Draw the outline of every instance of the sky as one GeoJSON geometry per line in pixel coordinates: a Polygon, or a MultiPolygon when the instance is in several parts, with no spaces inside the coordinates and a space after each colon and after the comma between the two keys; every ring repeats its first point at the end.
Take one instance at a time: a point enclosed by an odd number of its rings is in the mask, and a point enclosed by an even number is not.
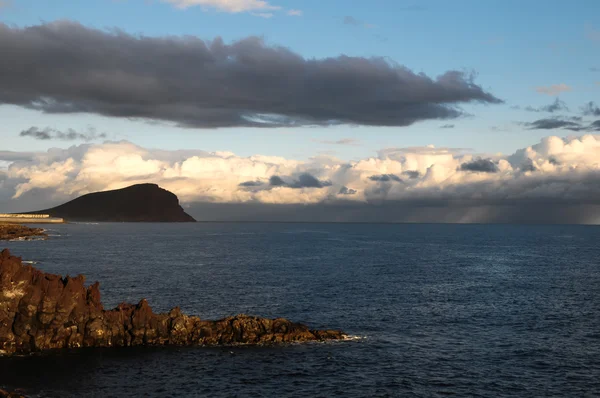
{"type": "MultiPolygon", "coordinates": [[[[595,0],[530,2],[514,1],[432,1],[374,0],[370,1],[256,0],[100,0],[74,1],[4,0],[0,2],[0,154],[0,211],[22,211],[57,203],[87,192],[123,187],[133,182],[157,182],[178,194],[183,203],[203,216],[232,212],[208,206],[267,206],[261,215],[299,213],[297,208],[275,211],[272,205],[333,209],[332,221],[386,219],[392,209],[404,208],[394,221],[492,222],[517,220],[538,204],[553,205],[532,221],[600,223],[600,108],[600,4],[595,0]],[[370,206],[380,206],[378,215],[353,216],[370,206]],[[557,207],[565,214],[564,220],[550,217],[557,207]],[[341,211],[349,204],[363,210],[341,211]]],[[[311,217],[323,219],[319,209],[311,217]]]]}

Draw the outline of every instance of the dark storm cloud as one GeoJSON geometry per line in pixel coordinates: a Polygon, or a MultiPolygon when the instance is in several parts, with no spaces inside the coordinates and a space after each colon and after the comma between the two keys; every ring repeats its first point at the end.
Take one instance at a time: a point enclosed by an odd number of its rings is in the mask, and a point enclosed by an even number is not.
{"type": "Polygon", "coordinates": [[[262,182],[258,181],[247,181],[239,184],[239,186],[244,187],[253,187],[262,186],[263,184],[262,182]]]}
{"type": "Polygon", "coordinates": [[[339,191],[338,194],[343,195],[353,195],[357,193],[357,190],[349,188],[345,186],[342,186],[339,191]]]}
{"type": "Polygon", "coordinates": [[[36,127],[30,127],[29,129],[21,131],[19,135],[19,136],[24,137],[30,137],[35,138],[39,140],[48,140],[53,139],[51,135],[48,131],[40,130],[36,127]]]}
{"type": "Polygon", "coordinates": [[[524,172],[534,172],[538,170],[536,166],[534,165],[532,160],[530,159],[526,159],[526,161],[520,166],[520,170],[524,172]]]}
{"type": "Polygon", "coordinates": [[[130,35],[119,30],[105,31],[88,28],[74,22],[62,21],[23,28],[0,24],[0,88],[0,103],[19,105],[49,113],[91,113],[117,117],[171,121],[181,126],[209,128],[236,126],[272,127],[286,126],[348,124],[383,126],[406,126],[421,120],[455,118],[463,114],[458,105],[471,102],[494,103],[503,102],[474,83],[472,74],[451,70],[434,79],[385,59],[341,56],[321,59],[306,59],[286,48],[266,45],[260,38],[251,37],[226,45],[221,38],[206,42],[195,37],[151,37],[130,35]]]}
{"type": "Polygon", "coordinates": [[[600,116],[600,109],[592,100],[582,107],[582,111],[585,116],[600,116]]]}
{"type": "MultiPolygon", "coordinates": [[[[598,131],[598,121],[591,122],[589,125],[582,124],[582,118],[577,116],[566,118],[555,117],[555,118],[540,119],[533,122],[520,123],[530,129],[543,129],[547,130],[558,129],[564,129],[578,132],[593,131],[598,131]]],[[[589,109],[594,112],[592,101],[589,105],[589,109]]],[[[590,113],[585,113],[589,115],[590,113]]],[[[600,117],[600,109],[599,112],[600,117]]]]}
{"type": "Polygon", "coordinates": [[[391,182],[393,181],[398,182],[402,182],[401,178],[394,174],[382,174],[380,175],[373,175],[369,177],[369,180],[379,182],[391,182]]]}
{"type": "Polygon", "coordinates": [[[542,129],[546,130],[557,129],[567,129],[575,131],[578,131],[582,129],[582,124],[573,121],[557,118],[548,118],[546,119],[540,119],[530,123],[523,123],[530,129],[542,129]]]}
{"type": "Polygon", "coordinates": [[[278,176],[271,176],[269,180],[269,185],[274,186],[284,186],[286,185],[285,181],[278,176]]]}
{"type": "Polygon", "coordinates": [[[29,137],[41,140],[56,140],[71,141],[78,140],[89,141],[106,138],[106,134],[97,134],[95,130],[90,128],[87,132],[83,133],[78,132],[72,129],[67,129],[65,132],[47,127],[43,129],[34,126],[20,132],[19,136],[24,137],[29,137]]]}
{"type": "Polygon", "coordinates": [[[593,130],[594,131],[600,131],[600,120],[596,120],[590,124],[589,129],[593,130]]]}
{"type": "Polygon", "coordinates": [[[333,184],[329,181],[323,181],[319,180],[310,174],[308,173],[302,173],[292,184],[288,184],[290,188],[322,188],[333,184]]]}
{"type": "Polygon", "coordinates": [[[330,181],[323,181],[319,180],[311,174],[307,173],[304,173],[299,175],[297,179],[294,180],[290,183],[286,183],[281,177],[277,176],[272,176],[269,181],[271,186],[275,187],[284,186],[289,188],[293,188],[297,189],[302,188],[322,188],[333,185],[330,181]]]}
{"type": "Polygon", "coordinates": [[[469,162],[462,163],[459,170],[466,171],[479,172],[494,173],[499,171],[497,164],[490,159],[477,158],[469,162]]]}
{"type": "Polygon", "coordinates": [[[580,224],[593,223],[600,215],[600,201],[596,198],[595,200],[576,203],[561,201],[509,200],[502,203],[480,203],[469,201],[442,201],[434,203],[391,202],[374,205],[342,201],[326,204],[277,205],[252,202],[239,204],[221,203],[193,203],[186,210],[197,219],[205,221],[242,221],[311,222],[359,222],[404,223],[426,222],[431,223],[466,223],[567,224],[580,224]]]}
{"type": "Polygon", "coordinates": [[[530,106],[525,107],[524,110],[532,112],[545,112],[552,113],[562,111],[568,111],[569,109],[564,101],[561,101],[561,100],[557,98],[553,103],[548,105],[537,108],[530,106]]]}
{"type": "Polygon", "coordinates": [[[411,179],[415,179],[419,177],[420,175],[419,171],[411,170],[406,171],[402,172],[402,174],[407,176],[411,179]]]}

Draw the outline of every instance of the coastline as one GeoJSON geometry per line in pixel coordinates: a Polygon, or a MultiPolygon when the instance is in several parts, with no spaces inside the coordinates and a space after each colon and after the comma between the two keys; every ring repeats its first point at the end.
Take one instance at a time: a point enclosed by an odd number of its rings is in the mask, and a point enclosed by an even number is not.
{"type": "Polygon", "coordinates": [[[7,389],[0,389],[0,398],[25,398],[25,395],[24,395],[19,392],[6,390],[7,389]]]}
{"type": "Polygon", "coordinates": [[[42,239],[46,239],[48,235],[43,228],[34,228],[26,226],[21,224],[0,222],[0,241],[5,240],[25,240],[42,239]]]}
{"type": "Polygon", "coordinates": [[[0,252],[0,348],[0,355],[25,354],[69,348],[93,347],[170,346],[217,346],[262,345],[303,342],[314,342],[346,339],[347,335],[339,330],[319,330],[281,318],[270,319],[242,314],[218,320],[204,320],[199,317],[184,315],[177,306],[167,313],[154,313],[145,298],[137,304],[120,303],[115,309],[106,310],[101,302],[99,283],[87,286],[83,274],[73,278],[46,273],[22,262],[20,257],[12,256],[6,248],[0,252]]]}

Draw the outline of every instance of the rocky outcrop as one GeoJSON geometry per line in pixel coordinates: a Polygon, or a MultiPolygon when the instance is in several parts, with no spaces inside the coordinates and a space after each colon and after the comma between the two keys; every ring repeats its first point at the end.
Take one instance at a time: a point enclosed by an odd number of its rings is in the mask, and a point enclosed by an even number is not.
{"type": "Polygon", "coordinates": [[[69,221],[116,222],[194,222],[195,220],[183,210],[176,195],[154,184],[137,184],[122,189],[92,193],[82,196],[64,204],[53,208],[34,212],[46,214],[69,221]]]}
{"type": "Polygon", "coordinates": [[[0,398],[24,398],[25,396],[18,392],[13,391],[9,391],[2,389],[0,389],[0,398]]]}
{"type": "Polygon", "coordinates": [[[13,257],[6,248],[0,254],[0,354],[28,353],[54,349],[84,347],[183,345],[211,345],[266,344],[341,339],[346,336],[339,330],[311,330],[306,326],[283,319],[268,319],[245,315],[239,315],[216,321],[203,320],[198,317],[185,315],[176,307],[166,314],[154,314],[147,301],[143,300],[136,304],[122,304],[111,310],[105,310],[101,302],[98,282],[85,288],[85,278],[81,275],[74,278],[48,274],[29,266],[24,266],[20,257],[13,257]]]}
{"type": "Polygon", "coordinates": [[[44,238],[48,236],[43,229],[39,228],[32,228],[25,226],[17,224],[0,224],[0,240],[7,240],[22,239],[26,240],[40,238],[44,238]]]}

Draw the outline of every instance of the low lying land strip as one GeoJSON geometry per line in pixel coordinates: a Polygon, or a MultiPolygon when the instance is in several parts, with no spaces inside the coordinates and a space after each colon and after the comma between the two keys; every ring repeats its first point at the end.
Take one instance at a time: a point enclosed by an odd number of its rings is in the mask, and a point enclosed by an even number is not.
{"type": "Polygon", "coordinates": [[[33,228],[17,224],[0,223],[0,240],[9,240],[20,239],[27,240],[39,238],[46,238],[47,236],[44,229],[40,228],[33,228]]]}

